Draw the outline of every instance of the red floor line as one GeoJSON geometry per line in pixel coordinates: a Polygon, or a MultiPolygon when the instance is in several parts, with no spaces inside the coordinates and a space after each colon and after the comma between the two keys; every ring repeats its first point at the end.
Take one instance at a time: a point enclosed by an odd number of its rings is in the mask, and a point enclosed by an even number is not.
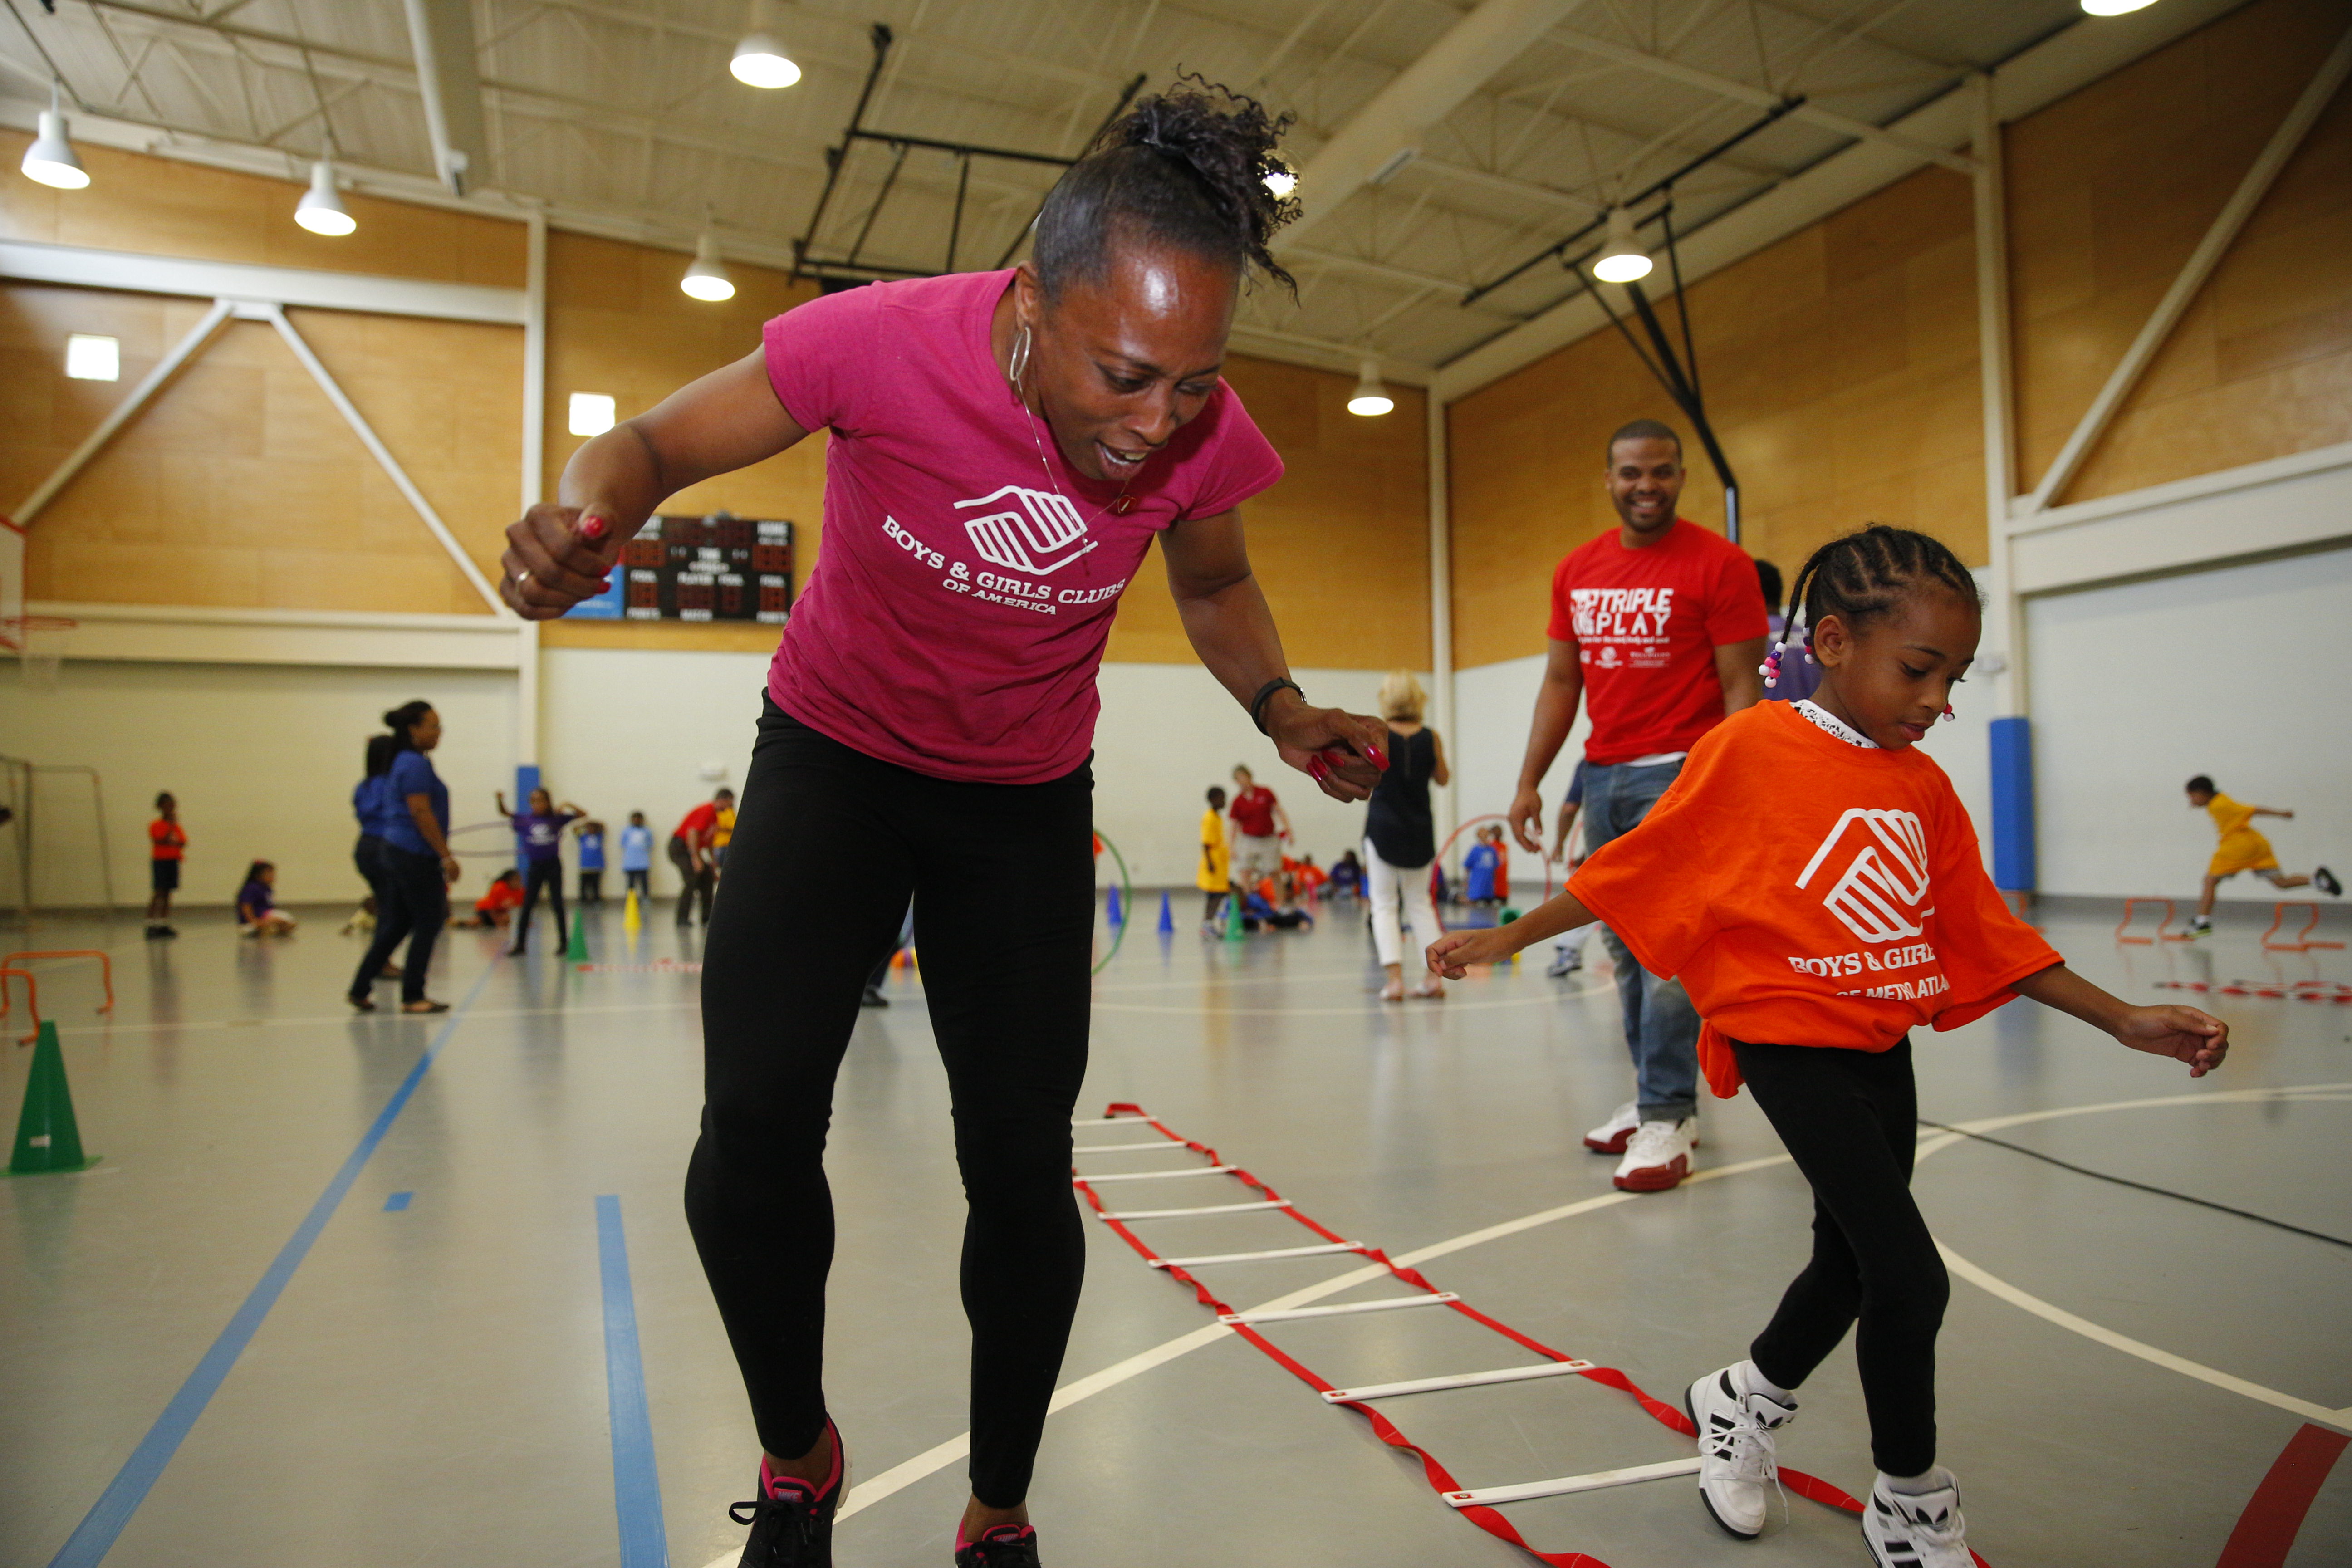
{"type": "Polygon", "coordinates": [[[2313,1500],[2352,1437],[2307,1423],[2289,1440],[2250,1500],[2222,1551],[2216,1568],[2282,1568],[2313,1500]]]}
{"type": "MultiPolygon", "coordinates": [[[[1454,1510],[1483,1531],[1521,1549],[1551,1568],[1609,1568],[1603,1561],[1580,1552],[1548,1553],[1532,1546],[1500,1511],[1485,1506],[1454,1510]]],[[[1381,1440],[1418,1458],[1431,1487],[1441,1495],[1464,1489],[1437,1458],[1408,1439],[1386,1415],[1365,1402],[1347,1405],[1366,1418],[1381,1440]]],[[[1654,1419],[1687,1438],[1696,1435],[1683,1411],[1647,1394],[1620,1370],[1596,1365],[1578,1375],[1627,1394],[1654,1419]]],[[[1122,1221],[1106,1218],[1107,1226],[1148,1262],[1160,1262],[1162,1272],[1193,1289],[1200,1304],[1223,1316],[1237,1310],[1218,1299],[1203,1282],[1181,1268],[1167,1264],[1122,1221]]],[[[1859,1514],[1864,1504],[1832,1483],[1785,1467],[1779,1472],[1786,1489],[1822,1505],[1859,1514]]],[[[1247,1324],[1236,1324],[1233,1331],[1318,1393],[1335,1387],[1247,1324]]],[[[1559,1363],[1575,1359],[1458,1300],[1448,1306],[1523,1347],[1559,1363]]],[[[1131,1102],[1109,1105],[1106,1116],[1132,1116],[1180,1145],[1204,1155],[1212,1163],[1230,1163],[1210,1146],[1183,1137],[1131,1102]]],[[[1398,1266],[1379,1247],[1359,1247],[1359,1254],[1386,1268],[1402,1283],[1434,1294],[1439,1289],[1416,1269],[1398,1266]]],[[[1278,1211],[1330,1242],[1348,1240],[1295,1207],[1278,1211]]],[[[1087,1180],[1074,1172],[1074,1185],[1099,1215],[1109,1213],[1087,1180]]],[[[1236,1166],[1232,1175],[1269,1199],[1281,1195],[1257,1177],[1236,1166]]],[[[2221,1568],[2256,1568],[2257,1559],[2242,1563],[2226,1561],[2221,1568]]],[[[2297,1523],[2308,1497],[2294,1510],[2297,1523]]]]}

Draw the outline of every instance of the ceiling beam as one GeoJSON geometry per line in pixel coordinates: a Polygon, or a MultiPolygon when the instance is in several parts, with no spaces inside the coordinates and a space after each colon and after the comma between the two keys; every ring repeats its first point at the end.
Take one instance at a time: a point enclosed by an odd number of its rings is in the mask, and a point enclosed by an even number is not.
{"type": "Polygon", "coordinates": [[[1415,59],[1402,68],[1330,135],[1300,170],[1300,195],[1306,210],[1275,242],[1278,249],[1293,245],[1357,193],[1395,158],[1417,149],[1423,138],[1507,65],[1573,12],[1581,0],[1482,0],[1415,59]]]}
{"type": "MultiPolygon", "coordinates": [[[[1693,284],[1919,170],[1931,160],[1885,142],[1856,142],[1784,183],[1685,234],[1680,242],[1685,285],[1693,284]]],[[[1998,116],[2003,123],[2021,118],[2231,11],[2241,0],[2170,0],[2126,16],[2072,25],[2002,61],[1991,73],[1998,116]]],[[[1446,361],[1433,384],[1438,396],[1450,403],[1609,324],[1580,290],[1534,318],[1446,361]]],[[[1893,129],[1908,142],[1935,146],[1958,145],[1971,137],[1973,123],[1969,94],[1955,89],[1895,121],[1893,129]]]]}
{"type": "MultiPolygon", "coordinates": [[[[1771,108],[1783,101],[1782,97],[1766,89],[1693,67],[1614,41],[1563,26],[1549,30],[1548,41],[1758,108],[1771,108]]],[[[1798,106],[1789,116],[1856,140],[1880,142],[1967,174],[1973,172],[1976,161],[1967,154],[1916,140],[1808,101],[1798,106]]]]}
{"type": "Polygon", "coordinates": [[[486,181],[489,169],[470,0],[405,0],[405,11],[436,173],[453,194],[463,195],[471,183],[486,181]]]}

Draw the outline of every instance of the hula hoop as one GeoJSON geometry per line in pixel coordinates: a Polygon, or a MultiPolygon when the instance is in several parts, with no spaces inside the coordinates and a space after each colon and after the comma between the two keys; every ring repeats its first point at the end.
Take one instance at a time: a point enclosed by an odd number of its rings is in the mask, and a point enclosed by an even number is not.
{"type": "Polygon", "coordinates": [[[446,829],[444,838],[451,844],[450,853],[454,856],[484,858],[494,857],[513,859],[519,857],[513,848],[478,849],[457,848],[455,844],[460,835],[486,832],[494,829],[512,833],[512,825],[503,818],[491,821],[468,825],[446,829]]]}
{"type": "Polygon", "coordinates": [[[1127,928],[1136,919],[1133,906],[1131,880],[1124,859],[1113,842],[1097,829],[1094,829],[1094,836],[1112,854],[1119,873],[1122,918],[1116,925],[1114,940],[1108,950],[1089,972],[1090,976],[1098,973],[1116,956],[1121,946],[1127,928]]]}
{"type": "MultiPolygon", "coordinates": [[[[1504,824],[1507,830],[1508,819],[1501,814],[1486,814],[1465,820],[1460,824],[1441,846],[1433,863],[1443,864],[1462,834],[1475,826],[1490,822],[1504,824]]],[[[1556,863],[1548,852],[1542,855],[1544,895],[1546,901],[1553,895],[1553,868],[1556,863]]]]}

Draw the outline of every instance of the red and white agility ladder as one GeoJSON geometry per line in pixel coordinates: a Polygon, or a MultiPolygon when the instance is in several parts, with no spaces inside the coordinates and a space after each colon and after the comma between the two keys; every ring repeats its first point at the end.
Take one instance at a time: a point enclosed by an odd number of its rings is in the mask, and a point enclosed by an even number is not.
{"type": "MultiPolygon", "coordinates": [[[[1114,1102],[1104,1118],[1074,1121],[1076,1128],[1146,1125],[1160,1136],[1150,1141],[1077,1146],[1076,1155],[1102,1155],[1182,1148],[1208,1163],[1163,1170],[1073,1174],[1074,1184],[1101,1219],[1149,1264],[1194,1289],[1198,1302],[1217,1313],[1219,1321],[1321,1394],[1326,1403],[1350,1407],[1367,1418],[1381,1441],[1415,1456],[1440,1498],[1479,1528],[1557,1568],[1608,1568],[1586,1552],[1543,1552],[1529,1544],[1496,1505],[1697,1473],[1700,1460],[1692,1458],[1516,1485],[1466,1489],[1429,1452],[1409,1440],[1371,1402],[1417,1394],[1566,1375],[1578,1375],[1628,1394],[1654,1420],[1693,1440],[1696,1431],[1684,1411],[1648,1394],[1621,1371],[1567,1355],[1478,1310],[1453,1292],[1441,1290],[1416,1269],[1398,1266],[1380,1248],[1347,1239],[1300,1211],[1247,1170],[1225,1163],[1214,1149],[1177,1133],[1136,1104],[1114,1102]],[[1435,1307],[1452,1310],[1548,1360],[1528,1365],[1345,1388],[1335,1386],[1257,1331],[1256,1324],[1435,1307]],[[1351,1253],[1377,1264],[1421,1294],[1329,1306],[1242,1312],[1222,1301],[1192,1270],[1197,1268],[1351,1253]],[[1323,1239],[1311,1245],[1171,1258],[1160,1256],[1129,1227],[1132,1223],[1157,1219],[1251,1213],[1286,1215],[1323,1239]],[[1099,1184],[1218,1176],[1235,1179],[1260,1195],[1244,1202],[1162,1208],[1111,1210],[1097,1189],[1099,1184]]],[[[1859,1514],[1863,1503],[1830,1482],[1784,1467],[1779,1472],[1785,1488],[1815,1502],[1859,1514]]]]}

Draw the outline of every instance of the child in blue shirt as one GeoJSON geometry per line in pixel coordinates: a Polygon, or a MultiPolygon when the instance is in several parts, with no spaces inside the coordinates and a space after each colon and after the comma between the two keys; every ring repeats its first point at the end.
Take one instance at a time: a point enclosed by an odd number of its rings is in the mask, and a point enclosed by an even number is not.
{"type": "Polygon", "coordinates": [[[600,820],[590,819],[580,823],[574,828],[577,847],[579,880],[579,901],[583,907],[603,903],[601,882],[605,865],[604,850],[605,826],[600,820]]]}
{"type": "Polygon", "coordinates": [[[650,898],[649,878],[653,851],[653,836],[641,810],[631,813],[628,826],[624,828],[620,836],[621,867],[625,876],[625,890],[635,892],[646,899],[650,898]]]}

